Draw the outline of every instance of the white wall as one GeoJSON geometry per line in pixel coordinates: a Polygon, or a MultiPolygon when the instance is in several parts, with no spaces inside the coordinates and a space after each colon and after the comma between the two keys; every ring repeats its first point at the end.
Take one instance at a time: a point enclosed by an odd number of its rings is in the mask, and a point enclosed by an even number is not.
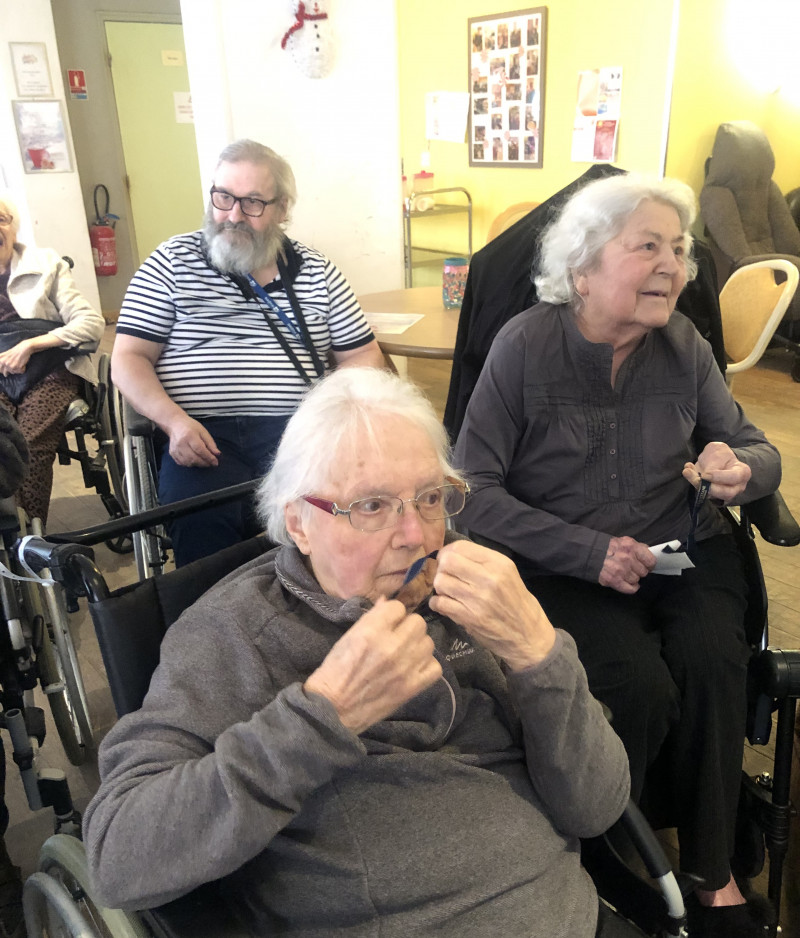
{"type": "Polygon", "coordinates": [[[11,100],[18,98],[8,42],[45,42],[47,52],[54,97],[64,103],[64,84],[56,45],[53,21],[49,0],[25,0],[25,2],[0,2],[0,181],[0,188],[7,188],[16,202],[22,218],[19,241],[53,249],[64,255],[69,255],[75,261],[74,276],[78,288],[92,305],[99,310],[100,302],[89,241],[79,177],[76,169],[68,117],[64,106],[64,119],[73,168],[72,172],[43,172],[39,174],[25,174],[12,113],[11,100]]]}
{"type": "Polygon", "coordinates": [[[291,56],[280,48],[281,39],[293,22],[292,0],[182,0],[181,8],[203,186],[206,193],[217,155],[225,144],[239,137],[250,137],[271,147],[289,160],[297,178],[298,198],[289,232],[293,237],[322,251],[338,265],[358,293],[403,287],[403,258],[395,0],[330,0],[322,5],[330,17],[319,26],[332,32],[336,50],[335,64],[328,77],[310,80],[299,73],[291,56]]]}

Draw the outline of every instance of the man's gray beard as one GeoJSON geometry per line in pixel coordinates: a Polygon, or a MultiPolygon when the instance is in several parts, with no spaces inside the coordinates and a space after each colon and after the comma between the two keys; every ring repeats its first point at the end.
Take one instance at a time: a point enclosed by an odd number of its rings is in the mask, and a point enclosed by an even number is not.
{"type": "Polygon", "coordinates": [[[218,223],[214,221],[211,206],[208,207],[204,221],[203,232],[212,265],[222,273],[245,275],[274,263],[280,251],[284,235],[282,230],[278,224],[270,225],[265,231],[255,231],[244,222],[234,224],[228,222],[218,223]],[[241,232],[243,236],[237,237],[237,243],[232,243],[222,232],[232,229],[241,232]]]}

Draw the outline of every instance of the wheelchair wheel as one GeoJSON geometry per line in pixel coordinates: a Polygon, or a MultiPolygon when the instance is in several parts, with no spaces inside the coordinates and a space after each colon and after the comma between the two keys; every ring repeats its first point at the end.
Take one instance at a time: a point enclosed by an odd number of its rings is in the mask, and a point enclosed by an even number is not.
{"type": "MultiPolygon", "coordinates": [[[[93,735],[86,693],[76,650],[72,639],[65,599],[61,587],[46,587],[44,591],[47,614],[45,621],[55,666],[47,675],[50,685],[64,685],[63,700],[68,711],[70,725],[85,753],[94,747],[93,735]]],[[[34,534],[44,536],[40,519],[34,519],[30,527],[34,534]]],[[[67,742],[62,734],[66,752],[71,759],[67,742]]],[[[61,728],[57,722],[57,727],[61,735],[61,728]]]]}
{"type": "MultiPolygon", "coordinates": [[[[124,436],[124,454],[125,476],[130,514],[134,515],[158,506],[155,463],[155,457],[151,439],[145,436],[130,434],[123,416],[123,422],[126,428],[124,436]]],[[[132,533],[134,551],[139,579],[143,580],[162,573],[164,564],[163,547],[166,537],[165,529],[161,525],[157,527],[132,533]]]]}
{"type": "Polygon", "coordinates": [[[151,934],[137,916],[118,910],[108,909],[94,902],[90,897],[89,876],[84,847],[81,841],[68,835],[58,834],[49,838],[42,847],[39,860],[39,872],[54,881],[60,889],[36,888],[37,884],[33,882],[26,886],[25,899],[26,922],[34,923],[37,930],[32,933],[29,923],[29,938],[120,938],[151,938],[151,934]],[[72,908],[67,908],[67,914],[62,914],[64,890],[71,900],[72,908]]]}
{"type": "MultiPolygon", "coordinates": [[[[39,681],[48,701],[56,728],[69,761],[76,766],[83,764],[86,757],[86,748],[83,742],[83,735],[74,709],[71,705],[60,657],[53,646],[51,635],[52,625],[42,597],[42,588],[30,582],[23,581],[19,584],[28,636],[37,664],[39,681]]],[[[25,512],[19,507],[18,514],[20,534],[41,533],[41,524],[37,521],[31,524],[25,512]]],[[[8,558],[17,573],[25,573],[13,563],[13,558],[8,558]]]]}
{"type": "Polygon", "coordinates": [[[99,416],[100,429],[102,438],[99,442],[105,456],[113,494],[124,511],[128,511],[127,494],[123,478],[122,441],[122,423],[120,417],[121,408],[119,391],[113,385],[110,370],[110,356],[104,353],[100,358],[98,364],[99,387],[98,392],[103,396],[99,416]]]}

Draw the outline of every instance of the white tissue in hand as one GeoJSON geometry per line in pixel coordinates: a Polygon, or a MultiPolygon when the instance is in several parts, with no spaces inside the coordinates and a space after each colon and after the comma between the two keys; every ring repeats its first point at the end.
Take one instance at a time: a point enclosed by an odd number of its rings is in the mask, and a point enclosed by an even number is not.
{"type": "Polygon", "coordinates": [[[666,575],[680,575],[684,569],[694,568],[694,564],[685,552],[676,552],[680,546],[680,541],[676,539],[649,548],[656,558],[656,564],[651,572],[666,575]],[[670,548],[665,554],[665,548],[670,548]]]}

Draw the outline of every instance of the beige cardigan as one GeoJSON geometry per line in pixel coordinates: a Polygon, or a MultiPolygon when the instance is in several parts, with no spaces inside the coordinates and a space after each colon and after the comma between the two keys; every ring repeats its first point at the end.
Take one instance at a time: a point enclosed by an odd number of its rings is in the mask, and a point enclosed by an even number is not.
{"type": "MultiPolygon", "coordinates": [[[[19,316],[26,319],[36,318],[63,322],[63,326],[53,330],[53,334],[61,338],[71,347],[81,346],[93,352],[103,335],[105,323],[103,318],[76,289],[68,264],[54,250],[27,247],[18,243],[14,248],[7,289],[9,298],[19,316]]],[[[67,369],[93,384],[97,384],[97,373],[90,355],[78,355],[66,361],[67,369]]]]}

